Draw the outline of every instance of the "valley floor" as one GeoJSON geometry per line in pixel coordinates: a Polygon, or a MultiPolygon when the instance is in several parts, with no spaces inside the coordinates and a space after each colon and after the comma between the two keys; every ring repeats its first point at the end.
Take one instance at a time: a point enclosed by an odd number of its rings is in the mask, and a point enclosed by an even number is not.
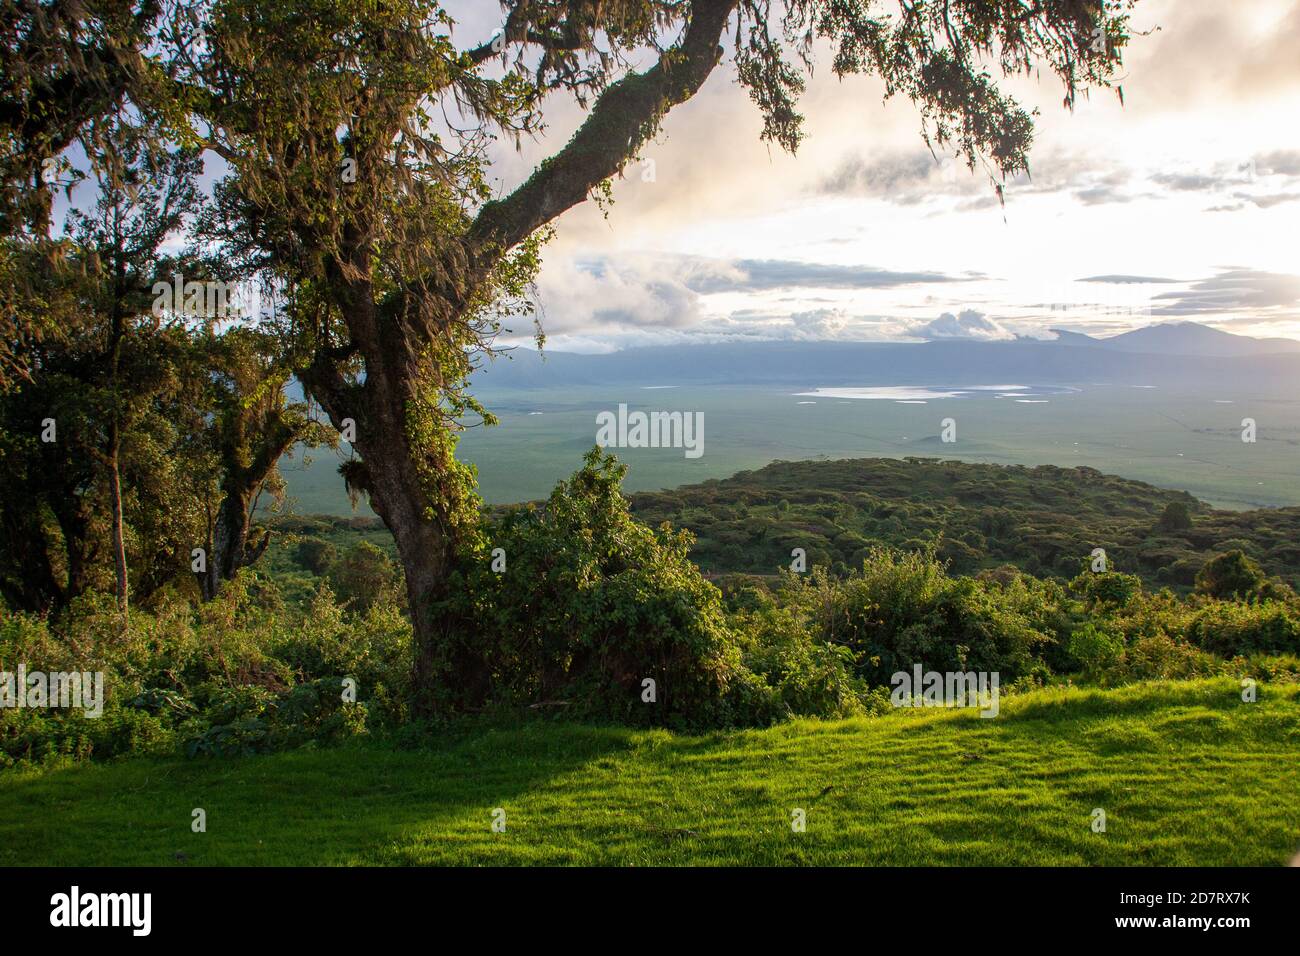
{"type": "Polygon", "coordinates": [[[511,730],[483,730],[428,749],[402,750],[378,744],[229,760],[134,760],[27,775],[0,774],[0,865],[342,865],[463,864],[1180,865],[1283,865],[1300,846],[1300,686],[1262,686],[1258,703],[1243,703],[1233,680],[1146,684],[1114,690],[1051,689],[1003,699],[999,717],[981,720],[973,711],[908,711],[874,719],[793,722],[765,730],[701,736],[537,722],[511,730]],[[195,807],[206,811],[206,833],[190,830],[195,807]],[[796,809],[805,812],[806,832],[791,829],[796,809]],[[494,810],[504,810],[505,832],[493,832],[494,810]],[[1093,832],[1095,810],[1105,811],[1105,832],[1093,832]]]}

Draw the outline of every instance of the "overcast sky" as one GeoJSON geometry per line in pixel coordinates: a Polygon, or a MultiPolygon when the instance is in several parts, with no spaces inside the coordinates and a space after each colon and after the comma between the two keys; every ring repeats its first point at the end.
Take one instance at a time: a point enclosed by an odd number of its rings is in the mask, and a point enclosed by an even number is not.
{"type": "MultiPolygon", "coordinates": [[[[861,77],[838,82],[823,65],[803,100],[808,137],[795,158],[759,142],[760,118],[725,60],[696,97],[670,113],[658,138],[614,185],[615,202],[606,219],[591,202],[562,216],[538,281],[550,349],[587,351],[686,341],[777,339],[917,340],[936,337],[1009,338],[1017,334],[1049,336],[1051,327],[1104,335],[1156,322],[1192,319],[1244,335],[1300,337],[1300,0],[1140,0],[1133,26],[1158,31],[1135,39],[1125,57],[1124,104],[1103,90],[1068,113],[1056,79],[1019,80],[1004,87],[1040,112],[1029,178],[1008,183],[1003,210],[987,177],[933,159],[920,139],[918,114],[905,99],[883,104],[879,81],[861,77]]],[[[501,150],[495,174],[506,190],[567,140],[583,114],[557,97],[542,139],[501,150]]],[[[484,40],[500,22],[494,3],[451,3],[461,46],[484,40]]]]}

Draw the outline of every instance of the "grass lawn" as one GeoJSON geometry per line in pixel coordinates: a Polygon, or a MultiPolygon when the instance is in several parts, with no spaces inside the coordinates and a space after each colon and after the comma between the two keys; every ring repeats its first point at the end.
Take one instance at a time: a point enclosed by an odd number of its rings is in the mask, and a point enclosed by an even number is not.
{"type": "Polygon", "coordinates": [[[1258,703],[1244,704],[1234,681],[1144,684],[1117,690],[1047,690],[1003,700],[1000,717],[982,720],[972,712],[914,711],[841,722],[799,721],[764,730],[700,736],[536,722],[511,730],[483,730],[425,750],[406,751],[373,744],[232,760],[135,760],[0,777],[0,865],[712,864],[1185,865],[1282,864],[1300,847],[1300,686],[1262,686],[1258,703]],[[206,809],[207,833],[191,833],[191,810],[206,809]],[[491,832],[493,808],[505,809],[506,832],[491,832]],[[1091,829],[1094,807],[1106,811],[1106,833],[1091,829]],[[793,809],[806,812],[806,833],[791,830],[793,809]]]}

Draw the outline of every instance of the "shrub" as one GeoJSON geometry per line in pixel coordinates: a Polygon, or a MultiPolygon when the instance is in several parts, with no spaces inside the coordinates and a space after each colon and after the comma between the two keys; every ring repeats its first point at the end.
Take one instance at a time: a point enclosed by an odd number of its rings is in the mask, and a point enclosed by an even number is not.
{"type": "Polygon", "coordinates": [[[447,651],[478,654],[500,701],[519,703],[567,701],[572,713],[639,724],[664,723],[687,726],[718,726],[736,721],[735,709],[755,706],[753,699],[728,698],[729,687],[738,679],[744,685],[743,666],[717,591],[687,558],[692,539],[688,532],[649,528],[633,519],[619,487],[627,467],[594,448],[573,478],[559,484],[544,506],[512,509],[486,531],[491,549],[502,548],[507,563],[505,573],[494,573],[487,550],[470,561],[446,611],[477,624],[472,646],[447,651]],[[654,680],[655,703],[643,702],[648,680],[654,680]]]}
{"type": "Polygon", "coordinates": [[[387,598],[391,598],[398,581],[398,572],[393,563],[381,549],[367,541],[360,541],[349,548],[330,570],[330,581],[335,592],[343,603],[359,613],[365,613],[375,604],[387,598]]]}
{"type": "Polygon", "coordinates": [[[1265,582],[1266,576],[1257,562],[1247,556],[1240,550],[1232,550],[1208,560],[1196,575],[1195,586],[1197,592],[1219,599],[1244,598],[1256,595],[1265,582]]]}
{"type": "Polygon", "coordinates": [[[320,538],[314,537],[305,537],[299,543],[296,550],[296,562],[316,576],[322,576],[327,573],[337,560],[337,550],[333,544],[320,538]]]}
{"type": "Polygon", "coordinates": [[[299,625],[278,636],[272,648],[275,657],[287,665],[298,682],[337,677],[351,677],[357,681],[359,696],[382,723],[394,723],[405,719],[410,686],[412,638],[409,621],[391,600],[374,604],[363,614],[345,614],[326,585],[321,585],[299,625]]]}
{"type": "Polygon", "coordinates": [[[1157,527],[1163,531],[1175,531],[1184,530],[1192,527],[1192,518],[1187,504],[1182,501],[1171,501],[1165,507],[1157,523],[1157,527]]]}
{"type": "Polygon", "coordinates": [[[737,614],[733,623],[740,638],[744,666],[760,678],[767,689],[767,699],[760,703],[755,700],[755,717],[778,719],[796,716],[848,717],[863,712],[867,693],[866,683],[855,677],[853,654],[848,647],[825,643],[814,636],[815,628],[809,614],[796,605],[782,605],[760,591],[747,594],[748,609],[737,614]]]}
{"type": "Polygon", "coordinates": [[[1069,653],[1086,677],[1096,678],[1104,674],[1124,654],[1124,642],[1122,638],[1098,628],[1096,624],[1090,621],[1078,628],[1070,635],[1067,647],[1069,653]]]}
{"type": "Polygon", "coordinates": [[[1127,606],[1142,593],[1142,584],[1139,576],[1112,571],[1100,572],[1085,571],[1070,581],[1070,589],[1087,603],[1089,610],[1105,614],[1127,606]]]}
{"type": "Polygon", "coordinates": [[[340,679],[324,679],[297,686],[281,697],[218,695],[212,725],[191,734],[184,744],[188,756],[238,756],[282,750],[323,743],[334,743],[366,732],[366,709],[361,705],[344,699],[344,685],[340,679]]]}
{"type": "Polygon", "coordinates": [[[63,711],[24,709],[0,709],[0,768],[14,766],[51,766],[66,762],[94,759],[106,759],[132,754],[167,754],[175,751],[175,736],[164,720],[144,711],[107,705],[102,715],[96,718],[85,717],[78,711],[63,711]]]}
{"type": "Polygon", "coordinates": [[[1158,634],[1140,638],[1128,645],[1121,656],[1101,676],[1106,682],[1115,683],[1149,680],[1183,680],[1212,676],[1222,671],[1223,663],[1198,648],[1166,634],[1158,634]]]}
{"type": "Polygon", "coordinates": [[[1033,667],[1035,651],[1053,638],[1027,610],[1033,598],[1020,582],[1004,588],[993,581],[950,577],[932,551],[904,553],[882,548],[873,550],[861,570],[836,583],[817,571],[808,583],[794,589],[794,599],[803,601],[814,613],[823,641],[848,647],[853,652],[858,674],[874,685],[887,684],[894,672],[911,670],[914,664],[941,671],[999,671],[1005,681],[1013,680],[1033,667]]]}
{"type": "Polygon", "coordinates": [[[390,603],[373,605],[364,615],[346,614],[323,584],[307,613],[301,616],[264,604],[253,592],[256,579],[242,572],[215,600],[199,607],[163,602],[149,611],[134,608],[124,630],[112,596],[90,594],[79,600],[56,622],[32,615],[0,611],[0,670],[12,670],[21,662],[31,671],[103,671],[106,703],[100,718],[85,717],[79,710],[0,708],[0,766],[45,766],[67,761],[106,759],[129,753],[237,754],[332,742],[405,718],[410,666],[410,627],[400,611],[390,603]],[[340,688],[343,676],[356,679],[358,703],[343,701],[340,688]]]}
{"type": "Polygon", "coordinates": [[[1300,618],[1289,605],[1276,601],[1265,601],[1255,604],[1226,601],[1215,601],[1208,604],[1192,618],[1187,631],[1188,639],[1205,650],[1226,657],[1256,653],[1300,653],[1300,618]]]}

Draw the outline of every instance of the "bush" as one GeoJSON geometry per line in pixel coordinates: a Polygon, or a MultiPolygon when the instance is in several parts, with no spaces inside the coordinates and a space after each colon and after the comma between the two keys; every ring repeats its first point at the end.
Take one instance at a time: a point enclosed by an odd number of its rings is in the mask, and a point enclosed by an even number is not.
{"type": "Polygon", "coordinates": [[[344,698],[345,685],[341,679],[330,678],[299,685],[279,698],[259,695],[219,695],[212,724],[191,734],[185,742],[185,750],[188,756],[237,756],[276,751],[323,743],[333,743],[366,733],[366,708],[344,698]]]}
{"type": "Polygon", "coordinates": [[[1193,617],[1187,632],[1188,639],[1205,650],[1226,657],[1256,653],[1272,653],[1291,654],[1300,653],[1300,619],[1292,607],[1277,601],[1265,601],[1255,604],[1214,600],[1193,617]]]}
{"type": "Polygon", "coordinates": [[[854,676],[854,659],[851,650],[845,646],[828,644],[814,637],[815,627],[808,614],[797,605],[781,605],[764,592],[750,592],[746,596],[747,610],[739,612],[734,619],[735,630],[740,637],[743,664],[761,679],[766,691],[752,708],[759,722],[798,716],[846,717],[863,713],[868,690],[865,682],[854,676]]]}
{"type": "Polygon", "coordinates": [[[1086,677],[1095,678],[1102,676],[1124,654],[1124,642],[1122,638],[1099,628],[1090,620],[1074,631],[1070,636],[1067,647],[1069,653],[1086,677]]]}
{"type": "Polygon", "coordinates": [[[365,613],[375,604],[392,597],[398,582],[399,574],[393,563],[381,549],[367,541],[360,541],[349,548],[331,569],[330,580],[336,594],[343,603],[359,613],[365,613]]]}
{"type": "Polygon", "coordinates": [[[448,648],[447,654],[474,653],[489,676],[499,702],[522,703],[568,702],[571,714],[643,724],[722,726],[744,718],[738,711],[759,705],[750,697],[728,692],[749,684],[717,590],[687,558],[692,539],[688,532],[649,528],[633,519],[619,488],[627,467],[594,448],[573,478],[559,484],[544,506],[512,509],[487,530],[488,546],[471,560],[445,611],[477,624],[472,647],[448,648]],[[504,550],[505,572],[493,572],[491,550],[504,550]],[[647,681],[653,681],[654,703],[643,700],[651,694],[647,681]]]}
{"type": "Polygon", "coordinates": [[[1121,656],[1101,676],[1106,683],[1118,683],[1149,680],[1185,680],[1212,676],[1223,671],[1223,662],[1191,645],[1165,634],[1141,637],[1127,646],[1121,656]]]}
{"type": "Polygon", "coordinates": [[[213,601],[198,607],[164,602],[149,611],[133,609],[124,630],[112,596],[89,594],[78,601],[56,622],[32,615],[0,611],[0,670],[13,670],[21,662],[31,671],[104,671],[105,709],[99,718],[86,717],[78,710],[0,708],[0,766],[46,766],[68,761],[108,759],[130,753],[240,754],[337,741],[366,731],[370,726],[392,726],[405,719],[410,667],[410,626],[392,602],[373,605],[364,615],[346,614],[323,584],[304,615],[266,604],[256,592],[256,578],[243,572],[213,601]],[[343,701],[340,688],[344,676],[356,680],[357,702],[343,701]]]}
{"type": "Polygon", "coordinates": [[[1219,599],[1248,598],[1257,595],[1266,582],[1266,576],[1258,564],[1239,550],[1234,550],[1218,555],[1207,562],[1196,575],[1195,586],[1197,592],[1219,599]]]}
{"type": "Polygon", "coordinates": [[[107,705],[102,715],[96,718],[85,717],[78,711],[19,709],[0,709],[0,768],[12,766],[52,766],[62,763],[93,759],[107,759],[132,754],[166,754],[175,752],[175,737],[171,728],[159,717],[140,710],[107,705]]]}
{"type": "Polygon", "coordinates": [[[337,560],[337,550],[333,544],[320,538],[314,537],[305,537],[299,543],[296,550],[296,562],[316,576],[322,576],[327,573],[337,560]]]}
{"type": "Polygon", "coordinates": [[[1192,528],[1192,518],[1187,504],[1182,501],[1171,501],[1165,507],[1157,523],[1158,530],[1167,531],[1178,531],[1192,528]]]}
{"type": "Polygon", "coordinates": [[[790,599],[803,603],[817,622],[819,635],[826,643],[846,646],[853,654],[858,674],[873,685],[887,685],[893,672],[910,671],[916,663],[937,671],[999,671],[1002,680],[1011,681],[1035,668],[1035,653],[1053,638],[1031,607],[1037,598],[1018,580],[1005,587],[986,579],[950,578],[932,551],[904,553],[882,548],[873,550],[860,571],[841,581],[832,581],[819,570],[805,583],[791,583],[790,599]]]}
{"type": "Polygon", "coordinates": [[[1116,609],[1124,608],[1142,593],[1142,584],[1139,576],[1112,571],[1100,572],[1085,571],[1070,581],[1070,589],[1087,603],[1089,610],[1101,613],[1108,613],[1116,609]]]}
{"type": "Polygon", "coordinates": [[[299,626],[277,637],[272,649],[276,658],[286,664],[299,682],[334,677],[351,677],[357,681],[359,695],[382,724],[393,724],[406,719],[410,686],[412,640],[410,623],[392,601],[373,604],[364,614],[346,614],[323,584],[314,597],[299,626]]]}

